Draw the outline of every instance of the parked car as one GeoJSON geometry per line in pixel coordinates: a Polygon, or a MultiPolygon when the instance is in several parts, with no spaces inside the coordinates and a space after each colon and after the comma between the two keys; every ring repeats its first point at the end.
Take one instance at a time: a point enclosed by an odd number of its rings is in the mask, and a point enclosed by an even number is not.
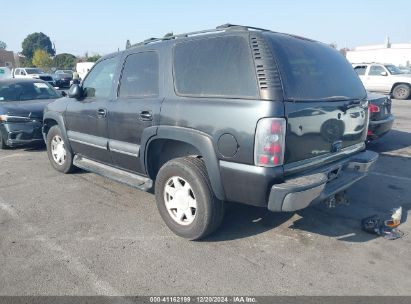
{"type": "Polygon", "coordinates": [[[395,99],[399,99],[404,100],[409,98],[411,93],[411,74],[405,74],[398,69],[395,65],[390,64],[368,63],[362,63],[358,64],[353,64],[354,70],[356,71],[364,85],[365,89],[372,92],[377,92],[391,95],[395,99]]]}
{"type": "Polygon", "coordinates": [[[59,172],[68,173],[79,167],[144,190],[154,188],[159,213],[169,228],[178,235],[192,240],[202,238],[217,229],[223,218],[225,201],[233,201],[267,208],[276,212],[296,211],[318,202],[328,201],[330,205],[343,199],[344,190],[366,176],[378,157],[377,153],[365,150],[368,120],[368,105],[366,91],[351,66],[340,53],[327,45],[309,39],[243,26],[224,25],[215,29],[142,42],[124,51],[105,56],[96,63],[81,84],[72,85],[68,97],[57,100],[45,107],[43,132],[51,165],[59,172]],[[316,115],[305,110],[325,111],[328,115],[316,115]],[[304,133],[306,128],[311,128],[310,133],[304,133]]]}
{"type": "Polygon", "coordinates": [[[71,82],[73,78],[72,74],[66,73],[56,73],[52,76],[54,77],[55,85],[56,87],[61,88],[69,88],[71,84],[71,82]]]}
{"type": "Polygon", "coordinates": [[[40,79],[44,81],[49,83],[50,85],[55,86],[55,83],[53,78],[52,75],[43,72],[41,69],[37,68],[15,68],[12,73],[12,77],[17,79],[22,78],[29,78],[40,79]]]}
{"type": "Polygon", "coordinates": [[[70,74],[71,76],[73,75],[73,71],[71,70],[57,70],[56,69],[55,74],[70,74]]]}
{"type": "Polygon", "coordinates": [[[411,67],[400,67],[402,66],[398,67],[400,71],[404,74],[411,74],[411,67]]]}
{"type": "Polygon", "coordinates": [[[369,141],[378,139],[390,131],[394,122],[394,116],[391,112],[391,100],[389,96],[385,95],[378,94],[372,93],[368,93],[369,109],[370,114],[368,131],[367,136],[369,141]]]}
{"type": "Polygon", "coordinates": [[[11,78],[11,72],[9,68],[7,67],[0,67],[0,79],[11,78]]]}
{"type": "Polygon", "coordinates": [[[46,104],[60,97],[62,95],[47,83],[41,80],[35,79],[9,79],[5,80],[0,80],[0,149],[17,146],[44,142],[42,135],[42,125],[43,111],[46,104]]]}

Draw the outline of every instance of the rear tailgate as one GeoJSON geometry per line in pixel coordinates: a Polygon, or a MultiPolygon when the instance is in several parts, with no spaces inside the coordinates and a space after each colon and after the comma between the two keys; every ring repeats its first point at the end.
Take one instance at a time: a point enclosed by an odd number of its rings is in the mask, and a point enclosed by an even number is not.
{"type": "Polygon", "coordinates": [[[335,153],[345,148],[365,141],[367,133],[368,114],[366,101],[356,102],[354,104],[344,101],[328,101],[326,102],[285,102],[285,109],[287,120],[285,163],[290,163],[311,158],[330,153],[335,153]]]}
{"type": "Polygon", "coordinates": [[[367,94],[357,74],[353,69],[350,63],[336,50],[322,43],[304,38],[278,33],[264,33],[271,49],[280,74],[283,90],[284,105],[287,122],[285,158],[284,163],[288,164],[317,157],[328,154],[336,154],[345,148],[359,146],[366,140],[368,123],[367,94]]]}

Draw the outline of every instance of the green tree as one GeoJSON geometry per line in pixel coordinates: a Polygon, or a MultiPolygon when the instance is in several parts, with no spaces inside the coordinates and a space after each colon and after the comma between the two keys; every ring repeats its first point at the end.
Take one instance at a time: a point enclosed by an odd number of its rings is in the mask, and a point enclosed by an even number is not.
{"type": "Polygon", "coordinates": [[[5,42],[1,41],[0,42],[0,49],[6,50],[5,49],[7,48],[7,44],[5,42]]]}
{"type": "Polygon", "coordinates": [[[38,49],[44,50],[46,52],[50,55],[53,56],[55,55],[55,51],[53,48],[50,38],[42,32],[38,33],[37,32],[29,35],[23,40],[22,45],[22,54],[27,57],[27,58],[32,59],[34,55],[34,52],[38,49]]]}
{"type": "Polygon", "coordinates": [[[37,49],[34,53],[33,57],[32,62],[35,67],[38,67],[47,70],[51,67],[52,63],[52,60],[49,55],[46,51],[41,49],[37,49]]]}
{"type": "Polygon", "coordinates": [[[90,57],[88,57],[87,56],[86,61],[90,62],[94,62],[98,61],[101,57],[101,55],[97,54],[90,57]]]}
{"type": "Polygon", "coordinates": [[[55,56],[53,59],[52,65],[58,69],[71,69],[75,66],[77,59],[74,55],[66,53],[62,53],[55,56]]]}

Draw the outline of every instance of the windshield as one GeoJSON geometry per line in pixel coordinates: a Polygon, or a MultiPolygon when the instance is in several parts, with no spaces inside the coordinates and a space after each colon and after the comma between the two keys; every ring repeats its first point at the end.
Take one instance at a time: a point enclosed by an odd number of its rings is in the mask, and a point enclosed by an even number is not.
{"type": "Polygon", "coordinates": [[[391,73],[389,74],[395,75],[402,74],[405,72],[403,72],[397,67],[393,65],[385,65],[386,69],[391,73]]]}
{"type": "Polygon", "coordinates": [[[36,68],[28,68],[24,70],[29,74],[40,74],[45,73],[41,70],[36,68]]]}
{"type": "Polygon", "coordinates": [[[269,33],[265,33],[270,45],[279,68],[284,89],[285,99],[290,100],[320,100],[324,101],[331,100],[341,100],[362,99],[366,97],[366,92],[358,76],[352,67],[344,57],[336,50],[321,43],[307,39],[288,36],[283,34],[269,33]]]}
{"type": "Polygon", "coordinates": [[[41,99],[55,99],[60,97],[57,91],[54,90],[48,83],[40,82],[22,82],[18,83],[0,83],[0,102],[13,101],[19,101],[41,99]]]}

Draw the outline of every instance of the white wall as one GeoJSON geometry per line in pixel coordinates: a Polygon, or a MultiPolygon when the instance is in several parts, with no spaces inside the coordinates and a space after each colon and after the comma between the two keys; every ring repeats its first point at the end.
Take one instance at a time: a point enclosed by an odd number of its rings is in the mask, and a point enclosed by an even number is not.
{"type": "Polygon", "coordinates": [[[411,66],[411,44],[393,44],[390,48],[386,48],[382,46],[366,47],[359,47],[351,51],[347,51],[346,56],[347,60],[353,63],[371,62],[386,63],[391,63],[398,66],[411,66]]]}

